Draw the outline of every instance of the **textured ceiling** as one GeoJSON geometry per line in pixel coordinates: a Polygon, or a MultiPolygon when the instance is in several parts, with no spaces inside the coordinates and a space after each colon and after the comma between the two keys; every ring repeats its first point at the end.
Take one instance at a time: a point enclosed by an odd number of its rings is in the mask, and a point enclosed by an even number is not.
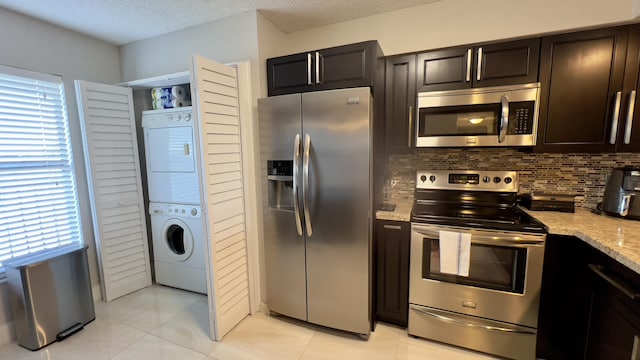
{"type": "Polygon", "coordinates": [[[368,16],[380,13],[434,2],[440,0],[178,0],[0,0],[1,7],[104,40],[113,44],[120,45],[217,20],[254,9],[258,10],[284,32],[291,32],[368,16]]]}

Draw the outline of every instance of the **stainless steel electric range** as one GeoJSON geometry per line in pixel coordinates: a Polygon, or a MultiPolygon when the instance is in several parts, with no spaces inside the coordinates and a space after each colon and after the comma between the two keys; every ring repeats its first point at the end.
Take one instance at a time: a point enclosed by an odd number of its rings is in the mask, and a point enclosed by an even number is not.
{"type": "Polygon", "coordinates": [[[512,171],[417,171],[415,201],[412,213],[410,284],[409,334],[514,359],[535,359],[535,350],[546,228],[516,206],[518,183],[517,173],[512,171]]]}

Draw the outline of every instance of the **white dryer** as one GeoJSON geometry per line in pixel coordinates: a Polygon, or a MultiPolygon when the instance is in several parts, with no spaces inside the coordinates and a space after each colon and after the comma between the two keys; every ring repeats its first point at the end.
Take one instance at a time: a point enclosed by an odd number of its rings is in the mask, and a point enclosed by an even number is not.
{"type": "Polygon", "coordinates": [[[152,237],[156,282],[160,284],[205,294],[207,293],[206,285],[205,264],[204,229],[203,219],[200,206],[192,205],[157,203],[148,204],[151,221],[152,237]]]}
{"type": "Polygon", "coordinates": [[[195,138],[195,125],[191,106],[172,109],[144,111],[142,117],[142,125],[144,133],[144,140],[146,160],[147,184],[150,202],[155,202],[185,204],[200,204],[199,177],[197,169],[197,154],[195,138]]]}

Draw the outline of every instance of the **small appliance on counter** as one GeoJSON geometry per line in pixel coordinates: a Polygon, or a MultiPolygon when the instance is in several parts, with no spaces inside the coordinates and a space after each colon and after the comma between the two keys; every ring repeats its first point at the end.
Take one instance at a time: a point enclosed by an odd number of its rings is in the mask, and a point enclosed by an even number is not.
{"type": "Polygon", "coordinates": [[[530,210],[539,211],[549,211],[568,212],[572,213],[575,212],[575,195],[540,193],[527,193],[519,196],[519,204],[530,210]]]}
{"type": "Polygon", "coordinates": [[[640,220],[640,201],[636,201],[636,197],[640,195],[640,168],[632,167],[615,168],[613,169],[607,179],[602,204],[602,210],[607,214],[624,218],[640,220]]]}

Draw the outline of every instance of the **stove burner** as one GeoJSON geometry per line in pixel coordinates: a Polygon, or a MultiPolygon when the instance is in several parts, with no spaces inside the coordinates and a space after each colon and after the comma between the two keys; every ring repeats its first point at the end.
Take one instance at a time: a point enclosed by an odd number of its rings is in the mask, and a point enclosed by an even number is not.
{"type": "Polygon", "coordinates": [[[412,213],[412,222],[423,223],[502,230],[542,233],[546,231],[545,226],[518,208],[515,204],[515,193],[493,193],[489,192],[472,194],[462,191],[440,190],[432,190],[428,191],[417,191],[412,213]]]}

